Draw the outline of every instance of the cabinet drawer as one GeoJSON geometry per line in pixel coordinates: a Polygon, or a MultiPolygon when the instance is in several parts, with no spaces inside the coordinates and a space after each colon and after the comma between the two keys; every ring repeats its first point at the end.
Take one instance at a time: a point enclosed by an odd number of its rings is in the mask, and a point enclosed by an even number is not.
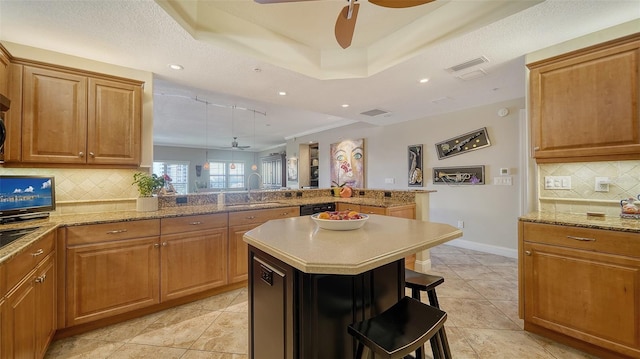
{"type": "Polygon", "coordinates": [[[300,215],[299,207],[285,207],[281,208],[275,208],[271,209],[255,210],[236,212],[229,213],[229,226],[256,223],[262,223],[272,219],[278,219],[283,218],[296,217],[300,215]]]}
{"type": "Polygon", "coordinates": [[[373,206],[361,205],[360,208],[360,212],[366,214],[374,214],[385,215],[386,213],[386,208],[373,206]]]}
{"type": "Polygon", "coordinates": [[[523,241],[540,243],[561,246],[578,249],[636,257],[640,255],[640,234],[628,232],[602,230],[577,227],[523,222],[523,241]]]}
{"type": "Polygon", "coordinates": [[[354,204],[348,203],[338,202],[336,206],[336,210],[339,211],[352,211],[361,212],[361,206],[358,204],[354,204]]]}
{"type": "Polygon", "coordinates": [[[160,220],[146,220],[123,222],[118,222],[101,224],[66,227],[66,237],[68,246],[92,243],[95,243],[153,236],[158,236],[160,233],[160,220]]]}
{"type": "Polygon", "coordinates": [[[161,220],[161,233],[166,234],[181,233],[193,231],[221,228],[226,228],[228,224],[228,217],[227,213],[218,213],[220,214],[200,215],[170,218],[165,218],[161,220]]]}
{"type": "Polygon", "coordinates": [[[30,271],[34,269],[40,260],[44,258],[54,250],[55,246],[55,232],[50,232],[37,241],[32,244],[22,252],[7,262],[5,266],[6,280],[6,286],[7,290],[10,290],[27,275],[30,271]]]}

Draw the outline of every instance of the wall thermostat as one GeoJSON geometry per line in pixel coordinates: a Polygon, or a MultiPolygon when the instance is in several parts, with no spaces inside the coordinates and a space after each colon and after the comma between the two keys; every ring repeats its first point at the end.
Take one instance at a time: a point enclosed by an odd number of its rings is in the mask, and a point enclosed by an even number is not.
{"type": "Polygon", "coordinates": [[[498,114],[500,117],[504,117],[508,115],[509,114],[509,110],[506,108],[502,108],[498,110],[498,114]]]}

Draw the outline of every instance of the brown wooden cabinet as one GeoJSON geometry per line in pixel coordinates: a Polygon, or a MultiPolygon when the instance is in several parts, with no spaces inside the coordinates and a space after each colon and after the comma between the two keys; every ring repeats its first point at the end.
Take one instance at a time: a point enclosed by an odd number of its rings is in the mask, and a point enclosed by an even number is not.
{"type": "Polygon", "coordinates": [[[159,303],[160,297],[160,220],[144,220],[137,221],[66,227],[66,327],[113,316],[159,303]]]}
{"type": "Polygon", "coordinates": [[[295,217],[300,215],[299,207],[286,207],[281,208],[235,212],[229,213],[229,274],[228,272],[229,283],[234,283],[247,280],[248,276],[248,247],[243,238],[244,234],[248,231],[272,219],[295,217]]]}
{"type": "Polygon", "coordinates": [[[640,328],[637,323],[640,316],[640,234],[524,222],[520,222],[520,281],[521,289],[520,296],[521,314],[524,318],[526,330],[551,337],[603,357],[640,357],[640,328]]]}
{"type": "Polygon", "coordinates": [[[15,73],[12,78],[21,85],[12,86],[12,100],[22,104],[8,114],[8,125],[9,137],[22,138],[19,142],[15,140],[8,142],[5,159],[7,163],[29,163],[83,165],[88,164],[102,165],[139,166],[141,153],[142,82],[105,76],[53,66],[27,64],[14,64],[11,69],[15,73]]]}
{"type": "Polygon", "coordinates": [[[0,358],[43,358],[47,348],[55,333],[56,321],[56,283],[55,260],[55,235],[51,232],[42,239],[28,247],[25,251],[7,262],[7,280],[13,284],[5,299],[1,309],[1,315],[0,358]],[[22,274],[22,278],[15,282],[18,273],[22,274]],[[27,273],[23,271],[28,268],[27,273]]]}
{"type": "Polygon", "coordinates": [[[9,92],[9,74],[10,56],[7,50],[0,44],[0,94],[7,96],[9,92]]]}
{"type": "Polygon", "coordinates": [[[227,213],[200,215],[171,218],[165,218],[161,220],[161,301],[165,301],[204,291],[227,284],[227,213]]]}
{"type": "Polygon", "coordinates": [[[530,70],[530,101],[529,105],[533,151],[533,155],[537,162],[566,162],[634,159],[640,158],[640,110],[638,98],[640,91],[640,33],[527,65],[530,70]]]}

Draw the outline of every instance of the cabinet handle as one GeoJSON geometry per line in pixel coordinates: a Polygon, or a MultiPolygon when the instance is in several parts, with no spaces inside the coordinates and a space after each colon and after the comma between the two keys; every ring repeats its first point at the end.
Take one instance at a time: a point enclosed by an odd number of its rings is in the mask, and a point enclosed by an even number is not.
{"type": "Polygon", "coordinates": [[[541,150],[540,149],[540,147],[537,146],[532,149],[535,151],[541,150]]]}
{"type": "Polygon", "coordinates": [[[281,216],[286,216],[290,213],[287,212],[283,212],[285,213],[281,213],[281,216]]]}
{"type": "Polygon", "coordinates": [[[592,242],[597,240],[594,238],[579,237],[573,236],[567,236],[567,238],[576,240],[581,241],[587,241],[592,242]]]}
{"type": "Polygon", "coordinates": [[[249,217],[245,217],[245,219],[254,219],[257,217],[253,216],[247,216],[249,217]]]}
{"type": "Polygon", "coordinates": [[[525,255],[530,256],[531,256],[532,252],[530,251],[525,251],[525,255]]]}
{"type": "Polygon", "coordinates": [[[46,274],[43,274],[43,275],[36,278],[35,281],[37,283],[42,283],[44,282],[46,278],[46,274]]]}
{"type": "Polygon", "coordinates": [[[200,221],[193,221],[195,222],[191,222],[190,225],[199,225],[203,223],[200,221]]]}
{"type": "Polygon", "coordinates": [[[84,152],[79,152],[79,154],[78,154],[80,158],[84,157],[84,152]]]}
{"type": "Polygon", "coordinates": [[[164,247],[165,247],[169,244],[167,242],[163,242],[162,245],[164,247]]]}
{"type": "Polygon", "coordinates": [[[117,234],[127,232],[127,229],[120,229],[118,230],[114,230],[106,232],[106,234],[117,234]]]}
{"type": "Polygon", "coordinates": [[[89,154],[91,157],[95,157],[95,154],[93,152],[89,152],[89,154]]]}
{"type": "Polygon", "coordinates": [[[156,243],[152,246],[155,248],[159,248],[160,246],[160,244],[156,243]]]}
{"type": "Polygon", "coordinates": [[[36,257],[43,254],[44,252],[44,250],[43,249],[39,249],[35,252],[31,254],[33,255],[31,256],[36,257]]]}

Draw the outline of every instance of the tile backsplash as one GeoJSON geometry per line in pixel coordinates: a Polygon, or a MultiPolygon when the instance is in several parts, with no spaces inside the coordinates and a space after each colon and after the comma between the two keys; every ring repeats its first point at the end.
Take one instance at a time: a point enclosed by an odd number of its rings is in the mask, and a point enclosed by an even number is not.
{"type": "Polygon", "coordinates": [[[640,160],[628,161],[583,162],[575,163],[543,164],[538,165],[538,180],[539,210],[547,212],[555,212],[584,214],[588,211],[603,212],[609,215],[620,215],[620,200],[632,197],[636,198],[640,193],[640,160]],[[545,176],[571,176],[571,190],[545,189],[545,176]],[[610,181],[608,192],[595,192],[595,177],[608,177],[610,181]]]}
{"type": "Polygon", "coordinates": [[[4,175],[43,175],[55,177],[56,204],[56,211],[51,214],[56,215],[72,213],[102,212],[110,211],[135,210],[136,206],[135,200],[138,196],[137,190],[133,183],[133,174],[140,171],[131,169],[77,169],[33,168],[0,168],[0,173],[4,175]]]}

